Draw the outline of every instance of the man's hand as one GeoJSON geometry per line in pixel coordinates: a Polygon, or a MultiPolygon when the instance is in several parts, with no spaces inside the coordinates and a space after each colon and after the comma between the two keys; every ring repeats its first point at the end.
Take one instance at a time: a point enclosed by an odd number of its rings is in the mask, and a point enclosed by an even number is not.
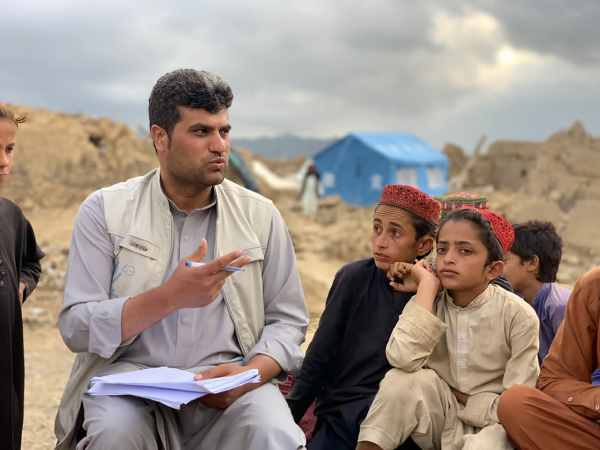
{"type": "Polygon", "coordinates": [[[467,402],[469,397],[470,396],[457,390],[452,388],[450,388],[451,390],[458,402],[464,406],[467,402]]]}
{"type": "Polygon", "coordinates": [[[205,372],[197,374],[195,380],[232,375],[254,368],[258,369],[260,376],[260,383],[249,383],[232,390],[227,391],[220,394],[210,394],[202,397],[199,401],[208,407],[216,409],[225,409],[230,406],[233,402],[246,393],[259,387],[268,382],[273,378],[280,374],[282,369],[276,361],[269,356],[262,354],[258,354],[251,359],[246,366],[238,363],[228,363],[217,366],[205,372]]]}
{"type": "MultiPolygon", "coordinates": [[[[209,394],[201,397],[199,401],[206,406],[210,408],[223,410],[230,406],[232,403],[247,392],[257,387],[262,383],[248,383],[237,388],[223,392],[219,394],[209,394]]],[[[195,380],[214,378],[233,375],[249,370],[249,367],[236,363],[227,363],[215,367],[199,374],[195,376],[195,380]]]]}
{"type": "Polygon", "coordinates": [[[176,304],[176,308],[190,308],[206,306],[214,300],[224,284],[226,279],[234,273],[223,270],[227,265],[242,267],[248,264],[250,260],[249,256],[242,255],[240,251],[235,251],[207,263],[200,267],[189,268],[185,264],[185,260],[200,262],[206,254],[208,244],[203,240],[196,252],[184,259],[164,285],[165,291],[171,300],[176,304]]]}
{"type": "Polygon", "coordinates": [[[20,303],[23,303],[24,299],[24,293],[26,288],[26,284],[22,282],[20,282],[19,285],[19,293],[18,291],[20,303]]]}
{"type": "Polygon", "coordinates": [[[196,308],[206,306],[216,298],[225,281],[233,273],[223,270],[228,265],[242,267],[250,263],[250,258],[242,255],[240,251],[235,251],[207,263],[199,267],[190,268],[185,265],[185,260],[200,262],[207,252],[207,242],[203,240],[197,251],[181,262],[168,280],[160,286],[128,299],[123,308],[121,326],[121,342],[125,342],[140,333],[176,310],[184,308],[196,308]]]}

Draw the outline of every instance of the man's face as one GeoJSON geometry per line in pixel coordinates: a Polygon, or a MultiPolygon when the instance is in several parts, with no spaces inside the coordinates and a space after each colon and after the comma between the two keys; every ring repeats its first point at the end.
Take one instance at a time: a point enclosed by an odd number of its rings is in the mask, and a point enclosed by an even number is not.
{"type": "Polygon", "coordinates": [[[180,114],[180,120],[175,126],[169,138],[164,131],[154,136],[154,140],[161,167],[161,171],[166,172],[179,184],[203,189],[221,183],[224,178],[230,151],[230,128],[228,110],[223,110],[215,114],[210,113],[205,110],[183,107],[178,107],[180,114]]]}
{"type": "Polygon", "coordinates": [[[486,266],[488,252],[479,235],[476,225],[466,220],[454,221],[445,222],[439,233],[436,248],[436,272],[444,288],[451,290],[465,291],[478,290],[484,287],[499,274],[492,273],[492,267],[502,263],[496,262],[486,266]]]}
{"type": "Polygon", "coordinates": [[[0,185],[7,179],[12,167],[13,158],[16,142],[16,135],[17,127],[11,120],[0,119],[0,185]]]}
{"type": "Polygon", "coordinates": [[[411,219],[408,213],[402,209],[386,205],[381,205],[376,208],[374,215],[371,240],[372,254],[376,265],[379,269],[387,271],[392,263],[397,262],[406,262],[413,263],[417,255],[417,247],[416,232],[411,219]]]}
{"type": "Polygon", "coordinates": [[[527,266],[517,254],[511,252],[507,252],[503,274],[511,284],[514,289],[518,292],[522,292],[531,281],[532,277],[535,281],[535,276],[532,276],[527,266]]]}

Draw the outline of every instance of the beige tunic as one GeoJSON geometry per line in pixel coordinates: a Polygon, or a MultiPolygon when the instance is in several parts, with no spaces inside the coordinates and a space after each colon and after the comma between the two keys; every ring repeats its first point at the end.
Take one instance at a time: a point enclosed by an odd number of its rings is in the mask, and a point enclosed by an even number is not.
{"type": "MultiPolygon", "coordinates": [[[[432,438],[436,449],[441,441],[441,448],[461,448],[463,434],[472,433],[489,426],[498,427],[497,406],[499,395],[510,386],[517,384],[535,385],[539,370],[537,356],[539,341],[539,322],[534,310],[524,301],[517,296],[495,285],[491,285],[466,307],[458,307],[446,292],[440,294],[434,305],[435,316],[416,303],[413,298],[402,313],[388,343],[387,350],[388,362],[398,371],[408,374],[430,368],[448,386],[470,396],[465,406],[454,402],[455,414],[445,410],[442,415],[445,422],[439,429],[444,431],[444,435],[432,438]],[[449,428],[460,428],[460,433],[449,433],[449,428]],[[449,438],[453,442],[445,442],[444,436],[449,438]]],[[[414,421],[415,411],[404,407],[406,418],[398,417],[399,410],[389,411],[394,402],[378,402],[377,398],[361,430],[361,440],[374,440],[383,434],[394,441],[396,433],[389,432],[414,421]]],[[[377,397],[384,395],[385,379],[377,397]]],[[[387,392],[397,392],[399,379],[396,375],[396,388],[387,392]]],[[[407,381],[407,387],[414,384],[414,377],[407,381]]],[[[409,435],[414,429],[414,422],[407,431],[409,435]]],[[[414,388],[413,396],[418,395],[419,390],[414,388]]],[[[393,442],[384,442],[384,449],[393,442]]],[[[402,392],[404,406],[408,403],[402,392]]],[[[400,433],[398,439],[406,438],[400,433]]]]}

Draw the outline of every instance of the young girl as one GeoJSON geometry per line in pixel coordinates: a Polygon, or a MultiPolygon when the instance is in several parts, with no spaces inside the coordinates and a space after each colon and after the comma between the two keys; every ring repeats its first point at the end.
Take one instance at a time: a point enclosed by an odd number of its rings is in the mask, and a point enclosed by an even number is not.
{"type": "MultiPolygon", "coordinates": [[[[21,304],[36,286],[40,273],[39,260],[43,255],[37,246],[33,230],[19,208],[9,200],[0,197],[0,366],[0,442],[3,449],[20,449],[23,418],[24,380],[23,338],[22,329],[21,304]]],[[[23,121],[0,104],[0,186],[6,181],[11,171],[13,156],[15,151],[17,125],[23,121]]]]}
{"type": "MultiPolygon", "coordinates": [[[[314,436],[307,445],[309,450],[351,450],[355,448],[360,425],[374,398],[380,382],[390,367],[385,355],[385,347],[397,320],[412,294],[397,292],[388,284],[387,273],[394,261],[412,262],[427,255],[432,250],[436,226],[439,219],[440,207],[438,202],[416,188],[406,185],[386,185],[374,212],[371,239],[372,257],[345,265],[336,275],[328,296],[325,310],[322,315],[315,335],[310,345],[292,391],[287,398],[295,420],[299,421],[310,404],[316,399],[317,423],[314,436]]],[[[402,449],[415,448],[409,442],[402,449]]]]}
{"type": "Polygon", "coordinates": [[[404,263],[395,264],[390,271],[391,285],[399,291],[417,291],[400,317],[387,345],[386,355],[393,368],[386,375],[360,431],[358,449],[393,449],[410,437],[423,449],[511,449],[504,430],[498,423],[497,406],[499,395],[513,384],[535,385],[539,370],[537,358],[539,325],[535,311],[517,295],[490,283],[503,271],[503,254],[510,249],[514,236],[511,224],[491,211],[467,208],[451,212],[442,221],[437,237],[437,253],[434,270],[422,262],[413,265],[404,263]]]}

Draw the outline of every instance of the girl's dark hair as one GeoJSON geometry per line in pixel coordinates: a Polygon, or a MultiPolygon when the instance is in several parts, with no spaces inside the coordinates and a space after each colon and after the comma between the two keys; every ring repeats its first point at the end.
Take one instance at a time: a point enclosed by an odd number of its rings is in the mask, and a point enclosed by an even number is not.
{"type": "Polygon", "coordinates": [[[486,266],[496,261],[504,261],[504,253],[502,247],[493,230],[489,221],[479,214],[476,209],[460,209],[449,212],[441,221],[436,238],[436,243],[439,238],[439,234],[444,225],[448,222],[468,221],[475,225],[478,231],[479,238],[486,248],[488,253],[486,261],[486,266]]]}

